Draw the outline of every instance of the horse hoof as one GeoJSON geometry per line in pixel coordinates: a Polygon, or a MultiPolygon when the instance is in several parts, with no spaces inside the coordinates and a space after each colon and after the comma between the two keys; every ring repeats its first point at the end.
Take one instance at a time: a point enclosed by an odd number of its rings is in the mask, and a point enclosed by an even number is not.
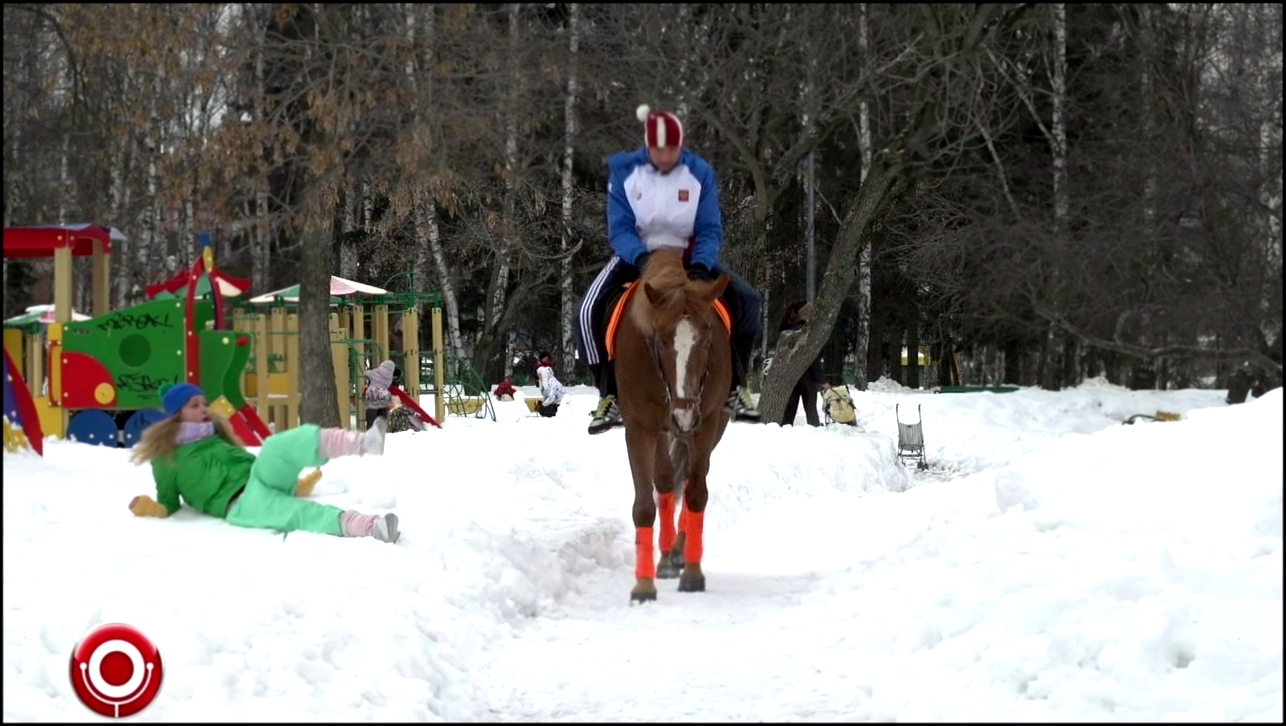
{"type": "Polygon", "coordinates": [[[686,565],[681,551],[677,549],[670,554],[669,561],[669,565],[680,570],[686,565]]]}
{"type": "Polygon", "coordinates": [[[703,575],[695,578],[680,578],[678,588],[679,592],[705,592],[705,579],[703,575]]]}
{"type": "Polygon", "coordinates": [[[647,602],[654,602],[657,598],[657,593],[654,591],[650,592],[644,592],[638,593],[632,592],[630,597],[631,605],[635,604],[639,604],[647,602]]]}
{"type": "Polygon", "coordinates": [[[667,560],[663,560],[658,566],[656,575],[658,579],[672,579],[678,577],[682,568],[680,565],[675,565],[671,562],[667,560]]]}

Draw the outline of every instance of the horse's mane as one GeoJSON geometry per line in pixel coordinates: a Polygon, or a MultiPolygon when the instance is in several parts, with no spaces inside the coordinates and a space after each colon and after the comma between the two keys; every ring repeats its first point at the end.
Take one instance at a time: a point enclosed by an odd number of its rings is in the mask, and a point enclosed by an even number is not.
{"type": "Polygon", "coordinates": [[[659,250],[650,254],[650,258],[639,283],[649,283],[658,290],[670,291],[685,288],[688,281],[687,275],[682,262],[681,254],[676,250],[659,250]]]}
{"type": "Polygon", "coordinates": [[[640,328],[645,329],[670,326],[690,307],[691,289],[680,251],[676,250],[659,250],[652,253],[638,284],[645,288],[637,297],[631,313],[640,328]],[[646,291],[651,288],[651,295],[646,291]]]}

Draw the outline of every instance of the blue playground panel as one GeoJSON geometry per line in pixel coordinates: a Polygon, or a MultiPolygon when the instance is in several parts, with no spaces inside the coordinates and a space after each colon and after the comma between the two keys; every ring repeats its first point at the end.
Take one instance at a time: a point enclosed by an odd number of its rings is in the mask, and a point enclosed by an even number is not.
{"type": "Polygon", "coordinates": [[[68,424],[67,439],[94,445],[100,445],[115,448],[119,447],[119,440],[117,434],[118,429],[114,418],[104,411],[91,409],[81,411],[72,416],[68,424]]]}

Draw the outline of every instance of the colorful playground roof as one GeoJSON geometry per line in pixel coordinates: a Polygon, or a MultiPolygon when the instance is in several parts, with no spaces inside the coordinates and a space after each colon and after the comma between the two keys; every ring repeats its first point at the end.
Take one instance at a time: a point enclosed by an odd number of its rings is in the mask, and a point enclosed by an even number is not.
{"type": "MultiPolygon", "coordinates": [[[[196,288],[196,295],[207,295],[211,293],[210,279],[214,278],[218,285],[221,296],[238,297],[250,289],[251,280],[229,276],[217,268],[211,272],[198,278],[196,288]]],[[[165,299],[186,296],[186,289],[191,276],[190,271],[182,271],[164,283],[146,286],[145,291],[149,299],[165,299]]]]}
{"type": "Polygon", "coordinates": [[[96,224],[83,223],[77,224],[24,227],[5,227],[3,238],[3,257],[7,259],[52,257],[56,249],[71,247],[73,256],[87,256],[93,253],[93,242],[102,242],[104,253],[110,253],[112,241],[124,241],[128,238],[117,229],[96,224]]]}
{"type": "MultiPolygon", "coordinates": [[[[377,287],[356,282],[335,276],[330,278],[330,293],[332,297],[347,296],[356,294],[369,295],[387,295],[387,290],[377,287]]],[[[248,302],[255,304],[263,304],[270,303],[279,298],[286,302],[297,303],[299,298],[300,285],[298,284],[284,289],[268,293],[252,298],[248,302]]]]}
{"type": "MultiPolygon", "coordinates": [[[[48,325],[55,321],[54,305],[35,305],[27,308],[25,313],[2,321],[5,328],[26,328],[38,325],[48,325]]],[[[91,316],[72,311],[72,321],[80,321],[89,320],[91,316]]]]}

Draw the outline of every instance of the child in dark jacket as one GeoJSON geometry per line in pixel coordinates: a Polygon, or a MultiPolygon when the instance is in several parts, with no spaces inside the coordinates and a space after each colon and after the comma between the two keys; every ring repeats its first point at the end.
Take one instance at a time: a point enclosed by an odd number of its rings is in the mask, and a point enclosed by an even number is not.
{"type": "Polygon", "coordinates": [[[304,499],[320,477],[320,469],[301,480],[300,475],[306,467],[319,467],[335,456],[383,455],[386,423],[382,420],[364,434],[308,424],[267,437],[258,457],[245,450],[227,420],[208,409],[204,393],[195,385],[183,383],[162,388],[163,408],[168,417],[145,430],[131,457],[135,464],[150,463],[158,498],[143,495],[132,498],[129,508],[137,516],[168,517],[180,508],[180,496],[191,507],[240,527],[274,529],[282,532],[303,531],[349,537],[370,536],[388,543],[400,539],[397,514],[368,515],[304,499]]]}

